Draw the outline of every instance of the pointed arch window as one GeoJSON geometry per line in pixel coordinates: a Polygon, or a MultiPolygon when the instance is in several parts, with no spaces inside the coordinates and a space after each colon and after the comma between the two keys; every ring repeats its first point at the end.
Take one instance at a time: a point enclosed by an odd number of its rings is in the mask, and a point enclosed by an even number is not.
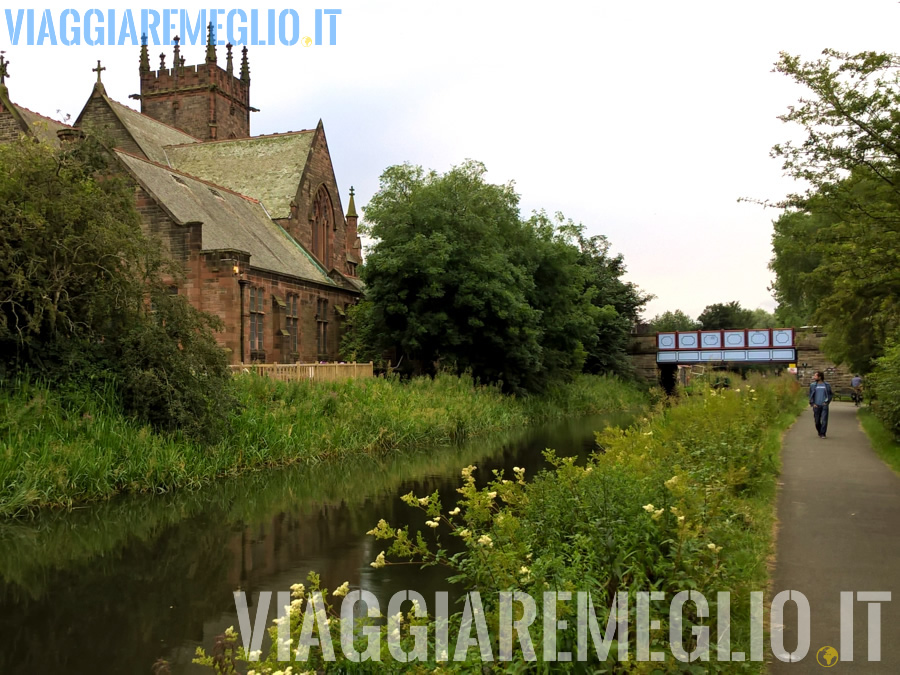
{"type": "Polygon", "coordinates": [[[323,185],[317,192],[313,205],[312,232],[312,244],[313,254],[321,261],[327,265],[330,258],[330,237],[333,229],[334,215],[331,199],[326,189],[323,185]]]}

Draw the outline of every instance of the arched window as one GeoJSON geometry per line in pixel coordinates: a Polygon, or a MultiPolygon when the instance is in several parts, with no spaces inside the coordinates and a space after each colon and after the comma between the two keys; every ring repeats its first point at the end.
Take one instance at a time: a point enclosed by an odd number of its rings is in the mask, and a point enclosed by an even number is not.
{"type": "Polygon", "coordinates": [[[323,185],[317,192],[313,205],[312,230],[312,247],[314,255],[327,266],[330,259],[330,238],[333,227],[333,209],[331,200],[326,189],[323,185]]]}

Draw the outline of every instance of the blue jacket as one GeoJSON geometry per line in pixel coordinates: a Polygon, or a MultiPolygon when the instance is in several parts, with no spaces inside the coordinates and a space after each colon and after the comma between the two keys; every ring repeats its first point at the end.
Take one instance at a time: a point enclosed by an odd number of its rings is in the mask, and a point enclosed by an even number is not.
{"type": "Polygon", "coordinates": [[[816,405],[825,406],[829,405],[832,400],[833,396],[831,385],[828,382],[820,381],[810,383],[809,394],[809,401],[810,405],[816,405]]]}

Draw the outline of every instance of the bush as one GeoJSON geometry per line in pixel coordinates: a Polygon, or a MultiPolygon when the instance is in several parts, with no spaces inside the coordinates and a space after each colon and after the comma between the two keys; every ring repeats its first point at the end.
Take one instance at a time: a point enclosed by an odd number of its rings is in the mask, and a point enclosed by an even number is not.
{"type": "Polygon", "coordinates": [[[884,356],[876,360],[874,369],[867,379],[867,389],[874,412],[896,438],[900,439],[900,341],[896,339],[888,341],[884,356]]]}

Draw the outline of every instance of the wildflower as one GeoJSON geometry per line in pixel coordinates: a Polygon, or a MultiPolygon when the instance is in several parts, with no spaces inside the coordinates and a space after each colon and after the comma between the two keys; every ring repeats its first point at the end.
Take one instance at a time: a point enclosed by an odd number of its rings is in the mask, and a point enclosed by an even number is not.
{"type": "Polygon", "coordinates": [[[651,513],[655,511],[655,507],[652,503],[648,503],[642,507],[646,512],[651,513]]]}
{"type": "Polygon", "coordinates": [[[680,515],[679,517],[678,515],[678,520],[679,524],[680,524],[684,523],[685,519],[685,517],[684,515],[680,515]]]}
{"type": "Polygon", "coordinates": [[[333,591],[333,595],[337,597],[341,597],[346,596],[349,590],[349,583],[346,581],[333,591]]]}
{"type": "Polygon", "coordinates": [[[525,469],[521,467],[513,467],[513,471],[517,480],[520,482],[524,482],[525,469]]]}
{"type": "Polygon", "coordinates": [[[225,630],[225,636],[228,638],[237,638],[238,636],[233,626],[231,626],[225,630]]]}
{"type": "Polygon", "coordinates": [[[376,569],[384,567],[386,563],[385,560],[385,552],[383,551],[379,553],[374,562],[370,563],[370,566],[376,569]]]}
{"type": "Polygon", "coordinates": [[[474,465],[470,465],[462,469],[461,474],[464,479],[471,479],[472,473],[476,468],[474,465]]]}
{"type": "Polygon", "coordinates": [[[658,520],[664,512],[664,509],[657,509],[659,510],[655,510],[652,516],[653,521],[654,520],[658,520]]]}
{"type": "Polygon", "coordinates": [[[426,496],[427,497],[420,498],[418,501],[420,505],[424,506],[428,505],[429,501],[430,501],[430,497],[426,496]]]}
{"type": "Polygon", "coordinates": [[[298,598],[291,600],[291,603],[290,608],[294,610],[299,610],[302,604],[302,599],[298,598]]]}
{"type": "Polygon", "coordinates": [[[653,434],[653,430],[646,432],[642,435],[647,436],[652,436],[653,434]]]}
{"type": "Polygon", "coordinates": [[[488,547],[492,547],[493,543],[491,537],[486,534],[481,536],[478,540],[478,544],[488,547]]]}
{"type": "Polygon", "coordinates": [[[292,598],[303,598],[305,591],[305,586],[301,583],[297,583],[290,587],[292,594],[292,598]]]}
{"type": "Polygon", "coordinates": [[[739,388],[738,388],[734,390],[736,394],[737,393],[740,393],[741,389],[739,388]]]}
{"type": "Polygon", "coordinates": [[[722,550],[722,546],[717,546],[713,543],[712,542],[707,545],[707,548],[714,552],[714,553],[718,553],[722,550]]]}
{"type": "Polygon", "coordinates": [[[427,520],[425,523],[426,526],[433,528],[437,528],[439,525],[439,521],[435,520],[427,520]]]}
{"type": "Polygon", "coordinates": [[[398,624],[402,624],[403,620],[403,616],[401,612],[398,612],[398,613],[392,616],[391,619],[392,620],[398,624]]]}
{"type": "Polygon", "coordinates": [[[470,537],[471,535],[470,531],[468,529],[464,529],[459,532],[459,536],[462,538],[466,539],[470,537]]]}
{"type": "Polygon", "coordinates": [[[249,652],[248,656],[248,660],[251,661],[257,661],[261,658],[262,650],[257,650],[249,652]]]}
{"type": "Polygon", "coordinates": [[[488,493],[488,496],[492,499],[496,498],[497,494],[497,492],[496,491],[492,491],[488,493]]]}
{"type": "Polygon", "coordinates": [[[679,511],[677,507],[676,506],[672,506],[671,505],[670,510],[672,514],[677,516],[679,511]]]}
{"type": "Polygon", "coordinates": [[[376,527],[370,530],[365,534],[370,535],[376,535],[380,532],[385,530],[389,527],[387,523],[384,519],[380,519],[376,527]]]}
{"type": "Polygon", "coordinates": [[[526,576],[530,574],[530,570],[527,566],[522,566],[520,569],[520,573],[522,576],[526,576]]]}
{"type": "Polygon", "coordinates": [[[450,511],[449,514],[449,515],[454,516],[459,514],[460,513],[460,509],[457,505],[457,507],[450,511]]]}
{"type": "Polygon", "coordinates": [[[665,480],[665,485],[666,487],[671,489],[672,488],[677,484],[679,479],[678,475],[674,475],[673,477],[666,481],[665,480]]]}

